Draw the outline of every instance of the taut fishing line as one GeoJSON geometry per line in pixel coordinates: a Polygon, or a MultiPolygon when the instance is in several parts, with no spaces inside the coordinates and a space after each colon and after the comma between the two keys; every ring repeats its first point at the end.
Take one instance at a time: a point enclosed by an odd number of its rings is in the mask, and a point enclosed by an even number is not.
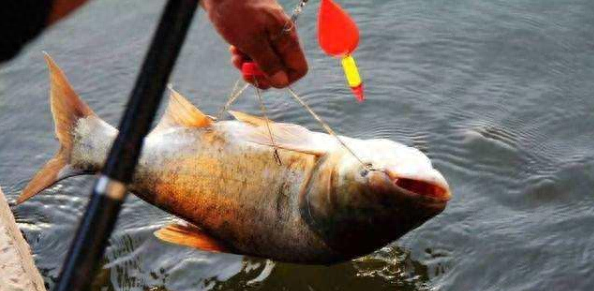
{"type": "Polygon", "coordinates": [[[236,81],[233,89],[227,101],[224,105],[219,112],[217,116],[217,119],[222,119],[223,115],[238,98],[249,86],[250,85],[246,83],[240,88],[239,89],[239,84],[243,83],[242,82],[241,78],[236,81]]]}
{"type": "MultiPolygon", "coordinates": [[[[372,170],[371,165],[363,162],[355,153],[335,132],[326,122],[321,119],[309,105],[290,87],[286,89],[294,99],[322,126],[327,133],[335,138],[343,148],[347,150],[362,166],[369,170],[372,170]]],[[[254,75],[255,88],[258,101],[270,136],[271,144],[274,149],[274,158],[279,165],[283,165],[278,152],[278,148],[274,140],[272,129],[270,126],[270,121],[267,115],[267,111],[255,76],[254,75]]],[[[218,119],[222,118],[222,116],[247,88],[251,84],[247,83],[240,87],[239,84],[242,82],[241,77],[236,82],[228,100],[218,113],[218,119]]],[[[303,11],[303,9],[309,0],[301,0],[297,6],[293,11],[289,21],[285,25],[279,36],[279,37],[293,29],[294,29],[297,20],[303,11]]]]}
{"type": "Polygon", "coordinates": [[[266,126],[268,130],[269,135],[271,142],[272,147],[273,145],[274,151],[274,157],[276,161],[279,166],[283,164],[278,153],[278,148],[275,143],[270,125],[270,122],[267,113],[266,107],[263,100],[256,78],[254,78],[254,82],[257,84],[254,87],[256,91],[257,98],[259,102],[261,111],[265,120],[266,126]]]}

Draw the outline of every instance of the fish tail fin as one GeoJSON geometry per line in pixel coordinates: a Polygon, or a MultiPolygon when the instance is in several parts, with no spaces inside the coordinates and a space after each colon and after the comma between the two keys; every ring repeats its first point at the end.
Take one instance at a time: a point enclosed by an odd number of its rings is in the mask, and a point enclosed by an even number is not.
{"type": "Polygon", "coordinates": [[[85,174],[84,170],[76,169],[70,165],[71,156],[74,140],[73,133],[79,119],[91,116],[96,116],[89,106],[82,101],[74,91],[66,77],[62,71],[47,53],[43,53],[49,69],[50,77],[50,98],[51,110],[55,126],[55,133],[60,144],[60,148],[57,154],[48,162],[37,173],[25,188],[17,200],[17,204],[22,203],[47,188],[59,181],[65,178],[77,175],[85,174]]]}

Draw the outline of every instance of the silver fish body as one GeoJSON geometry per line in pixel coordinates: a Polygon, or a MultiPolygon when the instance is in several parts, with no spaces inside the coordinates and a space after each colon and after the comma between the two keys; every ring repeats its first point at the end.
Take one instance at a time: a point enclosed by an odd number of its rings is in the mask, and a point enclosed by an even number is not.
{"type": "MultiPolygon", "coordinates": [[[[433,168],[428,158],[418,150],[387,140],[362,140],[340,137],[359,157],[354,156],[329,135],[310,131],[294,124],[270,123],[281,164],[273,158],[274,148],[263,119],[234,111],[235,121],[215,121],[202,113],[178,93],[173,92],[165,116],[145,141],[142,154],[130,191],[144,200],[191,223],[165,227],[155,234],[164,241],[211,251],[218,251],[269,258],[281,261],[312,264],[331,264],[367,254],[393,241],[443,211],[450,196],[450,190],[443,176],[433,168]]],[[[23,192],[20,203],[59,180],[77,174],[98,172],[117,131],[99,118],[78,98],[57,66],[47,56],[52,82],[51,99],[57,134],[62,146],[57,156],[44,167],[23,192]]]]}

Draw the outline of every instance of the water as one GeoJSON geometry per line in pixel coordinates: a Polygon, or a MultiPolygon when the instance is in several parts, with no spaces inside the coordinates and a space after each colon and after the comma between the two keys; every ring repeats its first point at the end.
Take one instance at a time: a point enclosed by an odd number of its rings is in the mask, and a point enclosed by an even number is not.
{"type": "MultiPolygon", "coordinates": [[[[594,151],[592,127],[594,122],[594,2],[588,0],[424,1],[341,1],[361,27],[363,38],[356,55],[367,86],[368,101],[358,105],[345,86],[338,60],[326,58],[317,47],[315,28],[317,1],[310,2],[300,20],[300,32],[312,71],[294,87],[306,101],[340,133],[359,138],[390,138],[424,150],[450,182],[455,195],[445,212],[388,247],[368,257],[332,267],[291,265],[229,255],[215,255],[159,243],[151,233],[175,218],[133,197],[127,201],[107,253],[104,269],[94,285],[94,290],[515,290],[594,290],[594,151]]],[[[10,199],[14,199],[34,173],[57,149],[47,97],[48,81],[41,50],[49,52],[66,72],[77,91],[100,116],[112,124],[117,123],[164,1],[97,0],[35,41],[16,60],[0,68],[0,183],[10,199]]],[[[19,223],[31,245],[46,282],[53,286],[93,180],[88,177],[77,177],[63,182],[15,209],[19,223]]],[[[216,114],[239,75],[229,64],[225,45],[200,12],[170,82],[206,112],[216,114]]],[[[274,91],[265,95],[271,119],[296,123],[320,130],[318,124],[284,92],[274,91]]],[[[241,98],[235,109],[256,113],[260,111],[252,91],[241,98]]],[[[297,1],[282,1],[291,10],[297,1]]]]}

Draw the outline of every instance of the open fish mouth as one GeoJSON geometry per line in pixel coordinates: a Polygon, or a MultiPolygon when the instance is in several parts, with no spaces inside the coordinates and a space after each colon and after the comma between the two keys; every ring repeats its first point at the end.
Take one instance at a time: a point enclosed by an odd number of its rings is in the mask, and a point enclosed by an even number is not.
{"type": "Polygon", "coordinates": [[[451,198],[450,188],[441,175],[436,171],[429,176],[423,175],[403,175],[390,171],[385,171],[394,186],[402,193],[413,198],[416,198],[424,204],[431,206],[444,207],[451,198]]]}
{"type": "Polygon", "coordinates": [[[398,187],[413,193],[420,195],[439,201],[445,202],[449,201],[451,195],[448,189],[434,183],[425,181],[406,178],[400,178],[393,181],[397,188],[398,187]]]}

